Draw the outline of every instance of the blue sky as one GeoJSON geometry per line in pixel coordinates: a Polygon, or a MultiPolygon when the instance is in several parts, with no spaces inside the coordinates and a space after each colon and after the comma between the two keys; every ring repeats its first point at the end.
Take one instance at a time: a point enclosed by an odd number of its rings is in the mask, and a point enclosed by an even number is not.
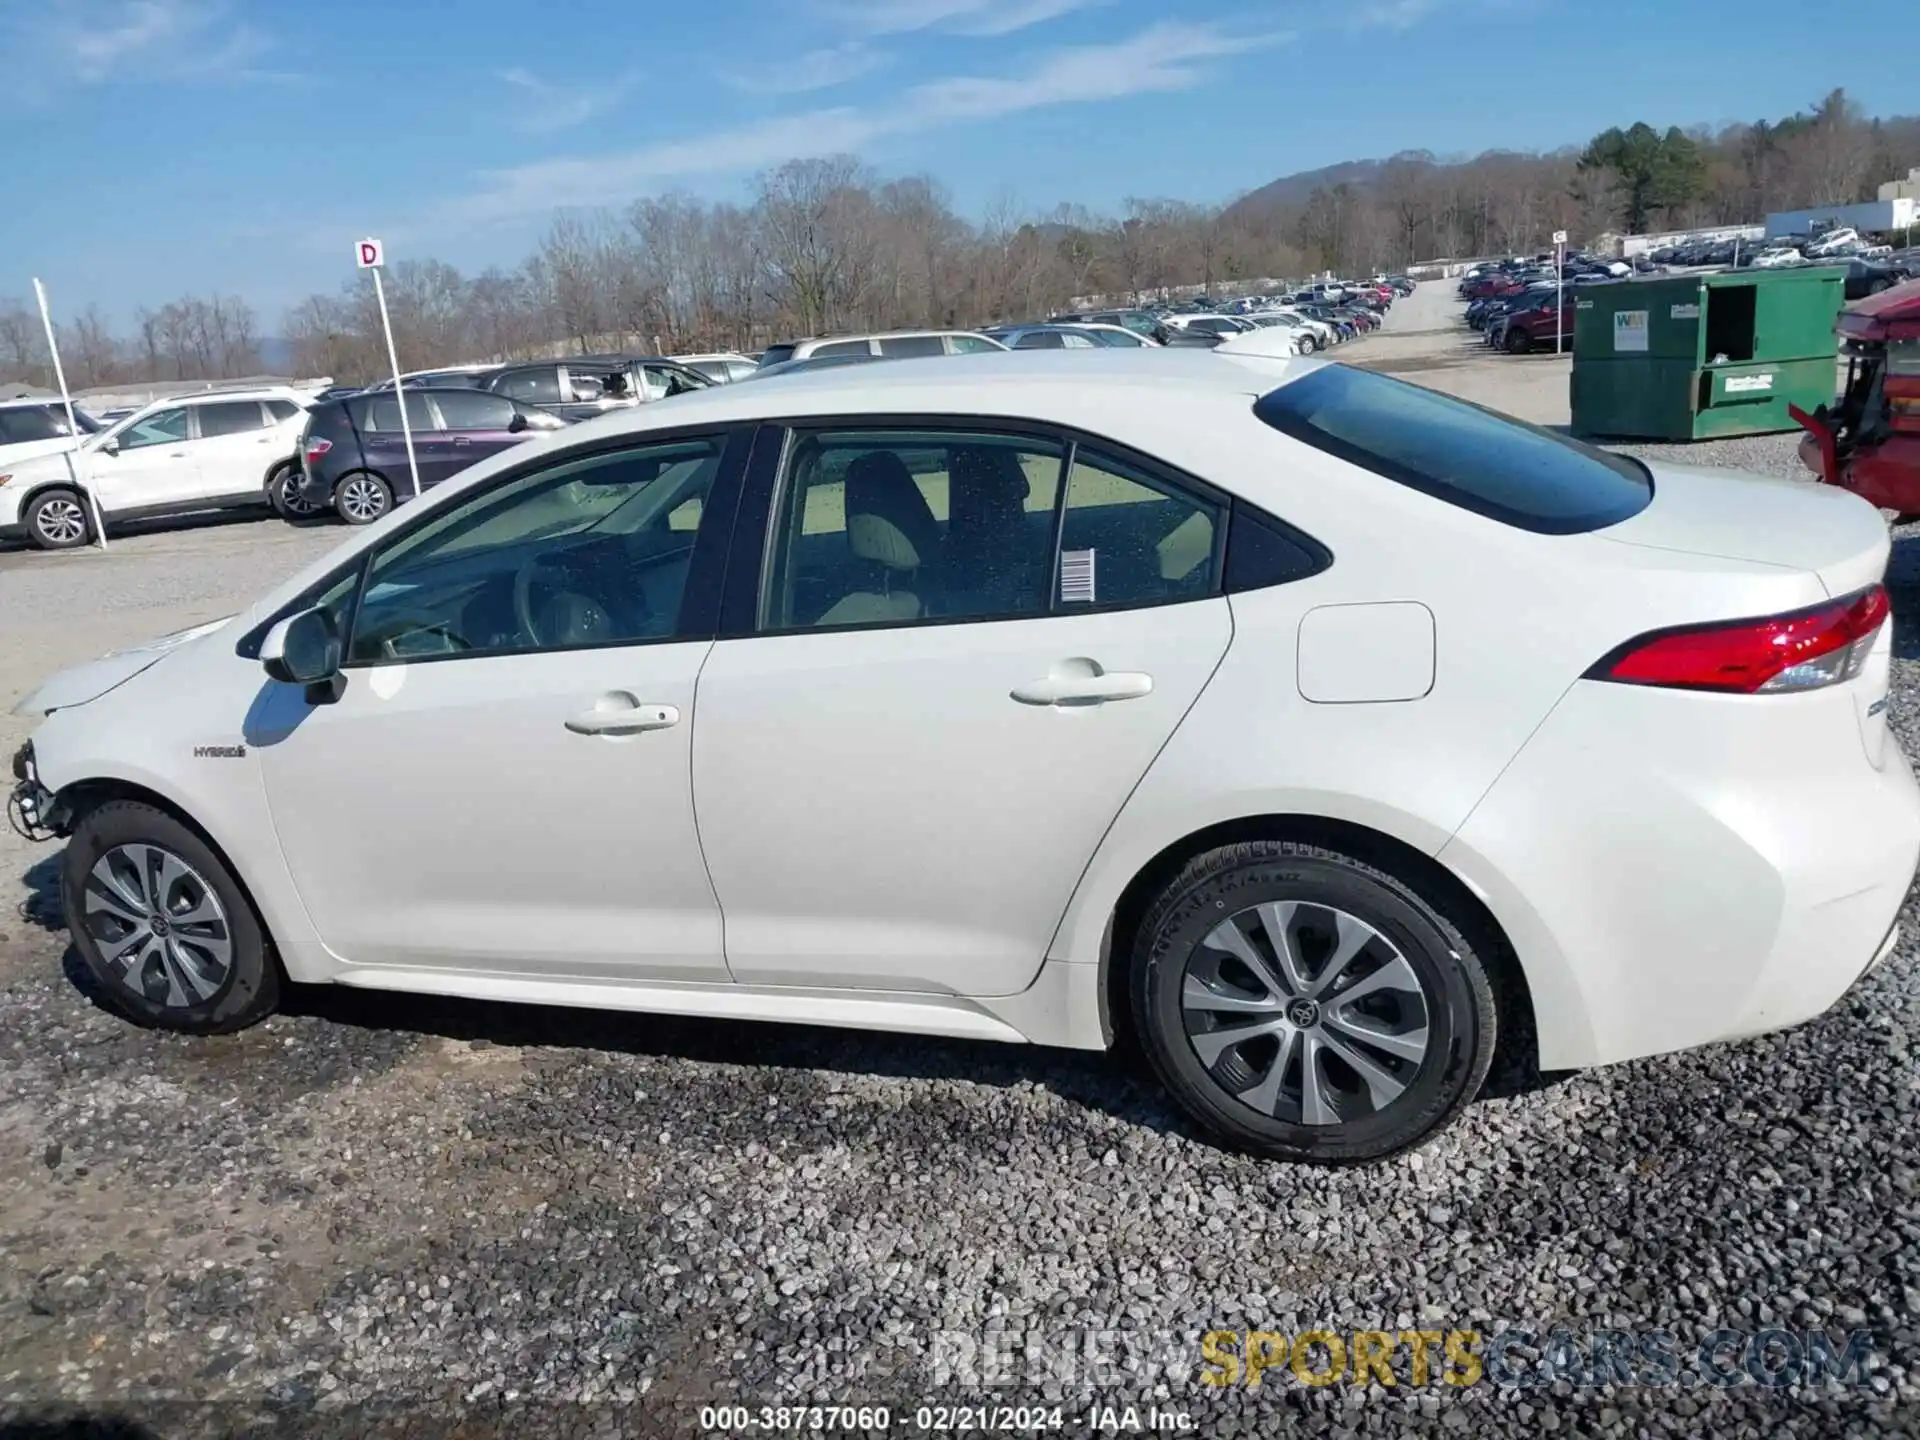
{"type": "Polygon", "coordinates": [[[1576,143],[1612,123],[1712,123],[1788,113],[1842,84],[1872,112],[1920,109],[1910,45],[1835,42],[1912,32],[1912,0],[1849,0],[1840,29],[1806,0],[1744,0],[1732,10],[1698,0],[624,0],[0,0],[0,120],[10,141],[0,225],[0,296],[26,295],[38,273],[65,315],[93,302],[122,323],[138,305],[217,288],[255,302],[270,333],[286,303],[349,278],[353,239],[381,234],[393,259],[431,255],[470,270],[519,261],[557,206],[612,204],[675,188],[714,198],[744,195],[754,172],[797,154],[852,150],[886,172],[930,172],[971,215],[1000,200],[1039,210],[1066,199],[1103,209],[1134,195],[1218,201],[1288,172],[1415,147],[1446,154],[1576,143]]]}

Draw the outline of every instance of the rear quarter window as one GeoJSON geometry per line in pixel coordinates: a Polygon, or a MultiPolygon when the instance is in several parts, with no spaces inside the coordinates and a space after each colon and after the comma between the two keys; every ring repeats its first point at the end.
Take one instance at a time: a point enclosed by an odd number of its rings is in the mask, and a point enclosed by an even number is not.
{"type": "Polygon", "coordinates": [[[1646,508],[1653,496],[1651,473],[1640,463],[1437,392],[1344,365],[1329,365],[1261,397],[1253,408],[1258,419],[1293,438],[1391,480],[1508,525],[1544,534],[1583,533],[1619,523],[1646,508]]]}

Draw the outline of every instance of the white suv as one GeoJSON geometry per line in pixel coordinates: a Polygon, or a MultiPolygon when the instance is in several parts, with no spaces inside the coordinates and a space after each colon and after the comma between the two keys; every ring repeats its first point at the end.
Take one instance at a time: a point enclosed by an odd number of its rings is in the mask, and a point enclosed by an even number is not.
{"type": "Polygon", "coordinates": [[[312,399],[285,386],[238,390],[203,392],[154,402],[82,441],[76,449],[29,458],[17,463],[0,453],[0,535],[22,536],[43,549],[73,548],[92,538],[90,494],[107,522],[246,506],[287,507],[286,481],[297,472],[298,439],[312,399]]]}
{"type": "Polygon", "coordinates": [[[0,472],[14,462],[71,449],[82,438],[105,428],[102,422],[76,405],[73,418],[80,430],[77,438],[71,428],[64,403],[58,399],[38,398],[0,401],[0,472]]]}

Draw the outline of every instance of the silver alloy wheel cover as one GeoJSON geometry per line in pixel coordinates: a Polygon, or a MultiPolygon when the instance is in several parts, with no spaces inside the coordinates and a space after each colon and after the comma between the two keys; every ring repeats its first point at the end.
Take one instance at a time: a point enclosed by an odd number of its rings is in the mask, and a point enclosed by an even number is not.
{"type": "Polygon", "coordinates": [[[49,541],[58,544],[72,543],[84,537],[86,529],[85,515],[77,502],[61,498],[44,502],[35,514],[35,525],[40,534],[49,541]]]}
{"type": "Polygon", "coordinates": [[[207,1003],[223,989],[232,973],[233,935],[220,896],[192,865],[166,848],[152,843],[130,842],[109,848],[92,866],[84,886],[84,923],[106,969],[131,991],[150,1003],[171,1008],[191,1008],[207,1003]]]}
{"type": "Polygon", "coordinates": [[[364,521],[378,518],[386,509],[386,502],[376,483],[363,477],[355,477],[347,481],[341,488],[338,503],[344,512],[351,518],[364,521]]]}
{"type": "Polygon", "coordinates": [[[1339,1125],[1384,1110],[1402,1095],[1427,1057],[1431,1005],[1416,973],[1394,944],[1366,922],[1333,906],[1283,900],[1247,907],[1218,924],[1189,955],[1180,980],[1183,1021],[1192,1051],[1218,1086],[1260,1115],[1306,1126],[1339,1125]]]}

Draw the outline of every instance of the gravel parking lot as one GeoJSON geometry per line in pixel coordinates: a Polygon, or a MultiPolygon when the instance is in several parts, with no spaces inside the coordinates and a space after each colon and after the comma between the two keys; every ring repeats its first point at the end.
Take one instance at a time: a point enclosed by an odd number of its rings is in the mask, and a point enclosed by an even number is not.
{"type": "MultiPolygon", "coordinates": [[[[916,1403],[1054,1401],[1071,1431],[1094,1400],[1188,1414],[1198,1434],[1273,1433],[1292,1416],[1333,1433],[1736,1435],[1911,1434],[1920,1421],[1920,975],[1912,901],[1901,951],[1824,1019],[1786,1034],[1565,1078],[1509,1072],[1434,1146],[1399,1161],[1341,1172],[1283,1167],[1224,1153],[1193,1133],[1129,1059],[933,1040],[323,991],[297,994],[286,1013],[243,1035],[190,1041],[136,1031],[95,1008],[77,982],[54,892],[55,850],[0,839],[0,1424],[86,1416],[170,1435],[253,1426],[306,1432],[491,1433],[696,1430],[710,1404],[890,1403],[894,1431],[911,1429],[916,1403]],[[1208,1387],[1152,1374],[996,1385],[953,1364],[983,1332],[1189,1334],[1212,1330],[1532,1330],[1542,1342],[1562,1322],[1578,1342],[1600,1329],[1664,1329],[1678,1339],[1679,1377],[1663,1387],[1532,1384],[1208,1387]],[[1859,1385],[1701,1384],[1696,1351],[1717,1330],[1871,1333],[1859,1385]]],[[[103,554],[0,553],[0,708],[51,669],[224,612],[340,538],[337,529],[242,521],[128,537],[103,554]]],[[[1350,358],[1548,422],[1564,359],[1465,354],[1450,285],[1427,285],[1350,358]]],[[[1920,740],[1920,525],[1896,537],[1894,726],[1911,754],[1920,740]]],[[[1795,474],[1790,436],[1685,448],[1687,460],[1795,474]]],[[[1537,1347],[1514,1352],[1512,1373],[1538,1378],[1537,1347]]],[[[0,716],[0,745],[10,752],[28,727],[0,716]]]]}

